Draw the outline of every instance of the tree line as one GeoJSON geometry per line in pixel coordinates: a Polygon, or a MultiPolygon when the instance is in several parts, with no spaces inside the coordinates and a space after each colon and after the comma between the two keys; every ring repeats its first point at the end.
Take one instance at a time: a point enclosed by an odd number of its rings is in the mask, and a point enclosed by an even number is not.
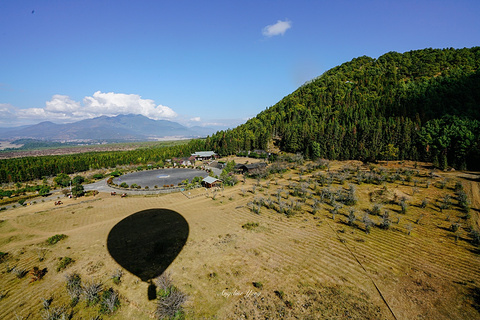
{"type": "Polygon", "coordinates": [[[196,139],[184,144],[171,146],[154,146],[126,151],[113,151],[81,153],[77,154],[48,156],[28,157],[8,159],[0,159],[0,183],[32,181],[30,180],[41,179],[44,177],[55,176],[62,173],[69,174],[87,171],[93,169],[112,168],[123,165],[150,164],[163,164],[165,160],[174,157],[189,157],[193,152],[205,149],[205,140],[200,139],[196,139]]]}

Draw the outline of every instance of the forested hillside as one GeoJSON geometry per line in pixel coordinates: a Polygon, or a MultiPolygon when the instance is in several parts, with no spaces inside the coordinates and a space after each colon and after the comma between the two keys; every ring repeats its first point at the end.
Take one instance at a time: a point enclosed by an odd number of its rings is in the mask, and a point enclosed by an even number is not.
{"type": "Polygon", "coordinates": [[[244,124],[232,130],[221,131],[207,139],[207,149],[213,149],[222,154],[231,154],[240,150],[267,149],[273,141],[283,151],[301,153],[310,158],[374,160],[381,159],[404,159],[430,161],[442,168],[449,166],[462,169],[479,167],[480,161],[480,47],[459,49],[426,49],[403,53],[389,52],[376,59],[362,56],[332,69],[297,90],[244,124]]]}

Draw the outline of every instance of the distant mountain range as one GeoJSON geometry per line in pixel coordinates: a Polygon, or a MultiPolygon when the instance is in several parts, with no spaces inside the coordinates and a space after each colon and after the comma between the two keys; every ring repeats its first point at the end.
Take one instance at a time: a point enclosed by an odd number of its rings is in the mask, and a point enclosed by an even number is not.
{"type": "Polygon", "coordinates": [[[192,138],[205,137],[216,132],[218,128],[196,126],[194,127],[187,127],[175,122],[164,120],[154,120],[141,115],[128,114],[130,115],[120,115],[112,117],[103,116],[91,119],[82,120],[77,122],[65,124],[58,124],[48,121],[42,122],[35,125],[6,128],[0,128],[0,137],[4,140],[27,139],[37,139],[53,141],[100,140],[132,141],[133,140],[150,140],[164,138],[192,138]]]}

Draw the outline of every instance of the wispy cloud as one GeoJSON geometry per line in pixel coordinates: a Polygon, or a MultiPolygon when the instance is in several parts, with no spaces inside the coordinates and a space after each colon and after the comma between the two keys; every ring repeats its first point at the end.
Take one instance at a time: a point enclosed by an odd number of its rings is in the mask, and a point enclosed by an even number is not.
{"type": "Polygon", "coordinates": [[[101,116],[115,116],[121,114],[140,114],[155,120],[166,119],[172,119],[177,117],[177,113],[167,106],[157,105],[154,100],[148,99],[144,99],[140,96],[135,94],[127,94],[110,92],[106,93],[98,91],[91,96],[87,96],[80,102],[72,100],[69,96],[63,95],[54,95],[51,100],[46,102],[44,108],[36,108],[20,109],[5,105],[0,105],[0,111],[8,112],[10,117],[20,122],[35,122],[47,120],[61,122],[71,122],[101,116]]]}
{"type": "Polygon", "coordinates": [[[278,20],[275,24],[269,25],[263,28],[262,33],[264,36],[269,37],[280,35],[284,35],[287,30],[291,28],[292,24],[292,22],[287,19],[284,21],[278,20]]]}

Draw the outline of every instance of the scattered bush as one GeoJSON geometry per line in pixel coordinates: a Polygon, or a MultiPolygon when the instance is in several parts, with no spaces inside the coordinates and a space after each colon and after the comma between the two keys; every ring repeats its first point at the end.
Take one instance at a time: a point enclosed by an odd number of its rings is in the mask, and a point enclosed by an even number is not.
{"type": "Polygon", "coordinates": [[[371,214],[374,215],[380,216],[381,215],[382,205],[377,203],[376,202],[373,206],[372,211],[371,209],[371,214]]]}
{"type": "Polygon", "coordinates": [[[405,226],[405,227],[407,231],[407,234],[410,235],[413,228],[411,224],[410,223],[405,226]]]}
{"type": "Polygon", "coordinates": [[[402,214],[406,214],[408,206],[408,205],[404,199],[403,198],[400,202],[400,211],[402,214]]]}
{"type": "Polygon", "coordinates": [[[21,268],[15,267],[10,271],[16,276],[16,277],[20,279],[24,277],[28,272],[27,270],[21,268]]]}
{"type": "Polygon", "coordinates": [[[69,316],[67,312],[67,308],[65,306],[61,306],[59,307],[52,307],[54,308],[49,307],[48,309],[43,310],[42,315],[42,319],[47,320],[65,320],[69,318],[69,316]]]}
{"type": "Polygon", "coordinates": [[[459,230],[460,226],[461,225],[457,222],[458,223],[452,223],[450,227],[450,230],[453,232],[455,232],[459,230]]]}
{"type": "Polygon", "coordinates": [[[68,293],[72,299],[78,299],[82,293],[83,289],[82,288],[80,275],[77,273],[73,273],[71,274],[67,274],[65,275],[66,281],[66,288],[68,293]]]}
{"type": "Polygon", "coordinates": [[[385,211],[382,217],[382,222],[380,223],[380,227],[387,230],[389,229],[391,224],[391,220],[390,220],[388,211],[385,211]]]}
{"type": "Polygon", "coordinates": [[[74,262],[76,261],[69,257],[63,257],[58,259],[60,260],[56,270],[59,272],[66,268],[69,265],[74,262]]]}
{"type": "Polygon", "coordinates": [[[186,300],[186,295],[173,285],[172,281],[170,277],[167,273],[163,273],[163,274],[155,279],[155,283],[158,289],[157,296],[158,294],[158,302],[156,310],[156,314],[159,319],[168,319],[175,318],[173,319],[181,318],[183,315],[182,305],[186,300]]]}
{"type": "Polygon", "coordinates": [[[63,234],[57,234],[47,239],[46,242],[49,245],[53,245],[64,239],[68,237],[67,235],[63,234]]]}
{"type": "Polygon", "coordinates": [[[111,278],[114,284],[119,285],[121,281],[121,277],[123,276],[123,271],[120,269],[116,269],[113,273],[111,278]]]}
{"type": "Polygon", "coordinates": [[[92,178],[96,180],[98,180],[104,178],[104,175],[99,173],[98,174],[94,174],[92,178]]]}
{"type": "Polygon", "coordinates": [[[275,295],[281,299],[282,301],[285,297],[285,293],[281,290],[278,290],[274,291],[275,295]]]}
{"type": "Polygon", "coordinates": [[[263,288],[263,284],[260,282],[254,282],[252,283],[255,288],[261,289],[263,288]]]}
{"type": "Polygon", "coordinates": [[[355,209],[353,208],[349,208],[348,223],[351,226],[353,226],[356,219],[355,213],[355,209]]]}
{"type": "Polygon", "coordinates": [[[52,297],[47,299],[46,298],[42,298],[42,306],[44,310],[45,310],[49,309],[52,302],[53,302],[53,298],[52,297]]]}
{"type": "Polygon", "coordinates": [[[366,234],[369,234],[372,226],[373,225],[373,221],[370,219],[367,213],[365,213],[365,214],[362,221],[363,222],[365,226],[365,230],[366,234]]]}
{"type": "Polygon", "coordinates": [[[30,272],[30,273],[32,277],[31,282],[38,281],[42,279],[45,275],[47,272],[47,268],[41,269],[35,266],[30,272]]]}
{"type": "Polygon", "coordinates": [[[427,199],[423,199],[421,203],[420,207],[424,209],[428,205],[428,201],[427,199]]]}
{"type": "Polygon", "coordinates": [[[243,225],[242,226],[243,229],[251,230],[257,228],[259,225],[259,223],[255,222],[249,222],[243,225]]]}
{"type": "Polygon", "coordinates": [[[102,292],[100,300],[100,313],[105,314],[110,314],[116,311],[120,306],[120,302],[118,292],[114,290],[110,287],[109,289],[102,292]]]}
{"type": "Polygon", "coordinates": [[[88,306],[95,305],[99,300],[99,295],[102,290],[102,284],[98,282],[92,281],[85,283],[85,285],[81,288],[83,288],[83,298],[88,306]]]}

